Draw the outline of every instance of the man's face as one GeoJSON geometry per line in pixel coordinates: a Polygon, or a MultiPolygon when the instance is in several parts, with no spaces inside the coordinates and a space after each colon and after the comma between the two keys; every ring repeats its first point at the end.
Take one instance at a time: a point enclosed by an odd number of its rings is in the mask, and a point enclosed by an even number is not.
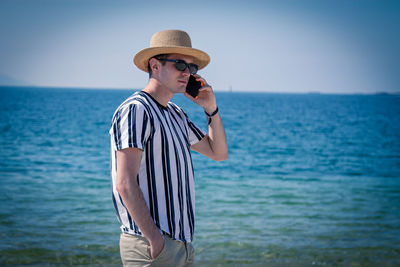
{"type": "MultiPolygon", "coordinates": [[[[180,71],[175,68],[175,62],[165,62],[165,65],[161,65],[159,80],[166,89],[172,93],[181,93],[185,92],[187,83],[190,76],[189,70],[187,67],[184,71],[180,71]]],[[[193,59],[191,56],[187,56],[179,54],[170,54],[168,58],[169,59],[183,60],[187,63],[193,63],[193,59]]]]}

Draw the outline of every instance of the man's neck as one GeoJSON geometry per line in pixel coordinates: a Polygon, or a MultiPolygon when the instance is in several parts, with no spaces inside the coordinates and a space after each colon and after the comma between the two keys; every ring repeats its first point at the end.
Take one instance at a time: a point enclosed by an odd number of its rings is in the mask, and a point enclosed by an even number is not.
{"type": "Polygon", "coordinates": [[[168,103],[173,96],[173,93],[170,92],[160,84],[160,82],[154,78],[150,78],[148,83],[144,89],[141,91],[143,91],[149,94],[160,104],[165,107],[166,107],[168,103]]]}

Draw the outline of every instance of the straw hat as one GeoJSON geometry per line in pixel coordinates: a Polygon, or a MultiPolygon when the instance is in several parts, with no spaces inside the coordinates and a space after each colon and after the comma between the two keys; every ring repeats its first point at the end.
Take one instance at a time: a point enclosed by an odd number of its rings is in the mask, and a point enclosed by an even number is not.
{"type": "Polygon", "coordinates": [[[200,50],[192,48],[190,36],[186,32],[179,30],[164,30],[166,31],[161,31],[154,34],[151,39],[149,48],[146,48],[140,51],[135,55],[133,60],[135,65],[140,69],[148,73],[148,63],[149,59],[157,55],[162,54],[167,54],[176,53],[191,56],[193,57],[193,63],[198,65],[200,69],[204,68],[210,62],[210,58],[208,54],[200,50]]]}

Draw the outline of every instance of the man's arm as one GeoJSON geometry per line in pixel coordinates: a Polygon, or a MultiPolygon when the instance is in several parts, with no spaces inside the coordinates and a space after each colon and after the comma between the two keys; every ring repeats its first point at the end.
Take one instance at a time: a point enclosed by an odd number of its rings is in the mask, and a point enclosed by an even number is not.
{"type": "MultiPolygon", "coordinates": [[[[195,144],[191,146],[191,149],[208,157],[214,160],[219,161],[225,161],[228,157],[228,153],[226,137],[225,132],[221,118],[218,113],[211,118],[211,122],[208,127],[208,134],[202,140],[195,144]]],[[[204,110],[210,115],[215,109],[210,112],[204,110]]]]}
{"type": "MultiPolygon", "coordinates": [[[[227,142],[224,128],[219,112],[211,117],[211,122],[208,126],[208,135],[201,140],[197,143],[191,146],[191,149],[204,155],[214,160],[221,161],[228,159],[228,153],[227,142]]],[[[206,85],[199,90],[199,95],[195,98],[186,93],[185,94],[187,97],[197,104],[203,107],[204,111],[211,116],[217,109],[216,99],[213,91],[211,87],[207,83],[204,78],[202,78],[198,75],[196,75],[196,80],[201,81],[206,85]]]]}
{"type": "Polygon", "coordinates": [[[139,227],[144,236],[150,242],[150,255],[154,260],[161,252],[164,245],[164,240],[153,220],[143,197],[143,195],[137,181],[137,176],[139,171],[142,153],[142,150],[135,148],[127,148],[117,152],[117,167],[116,188],[129,212],[135,222],[139,227]]]}

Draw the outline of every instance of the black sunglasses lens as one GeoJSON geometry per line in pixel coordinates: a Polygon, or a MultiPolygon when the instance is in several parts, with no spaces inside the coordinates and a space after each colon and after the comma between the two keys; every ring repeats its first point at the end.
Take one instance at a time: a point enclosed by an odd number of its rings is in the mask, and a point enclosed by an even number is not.
{"type": "Polygon", "coordinates": [[[181,61],[177,61],[175,64],[176,69],[180,71],[184,71],[186,69],[187,65],[185,62],[181,61]]]}
{"type": "Polygon", "coordinates": [[[191,75],[196,74],[198,70],[198,66],[197,65],[192,63],[188,64],[185,61],[181,60],[177,60],[175,64],[176,69],[180,71],[185,71],[187,67],[188,68],[191,75]]]}
{"type": "Polygon", "coordinates": [[[189,70],[192,75],[197,73],[198,69],[198,66],[194,64],[190,64],[188,65],[189,69],[189,70]]]}

